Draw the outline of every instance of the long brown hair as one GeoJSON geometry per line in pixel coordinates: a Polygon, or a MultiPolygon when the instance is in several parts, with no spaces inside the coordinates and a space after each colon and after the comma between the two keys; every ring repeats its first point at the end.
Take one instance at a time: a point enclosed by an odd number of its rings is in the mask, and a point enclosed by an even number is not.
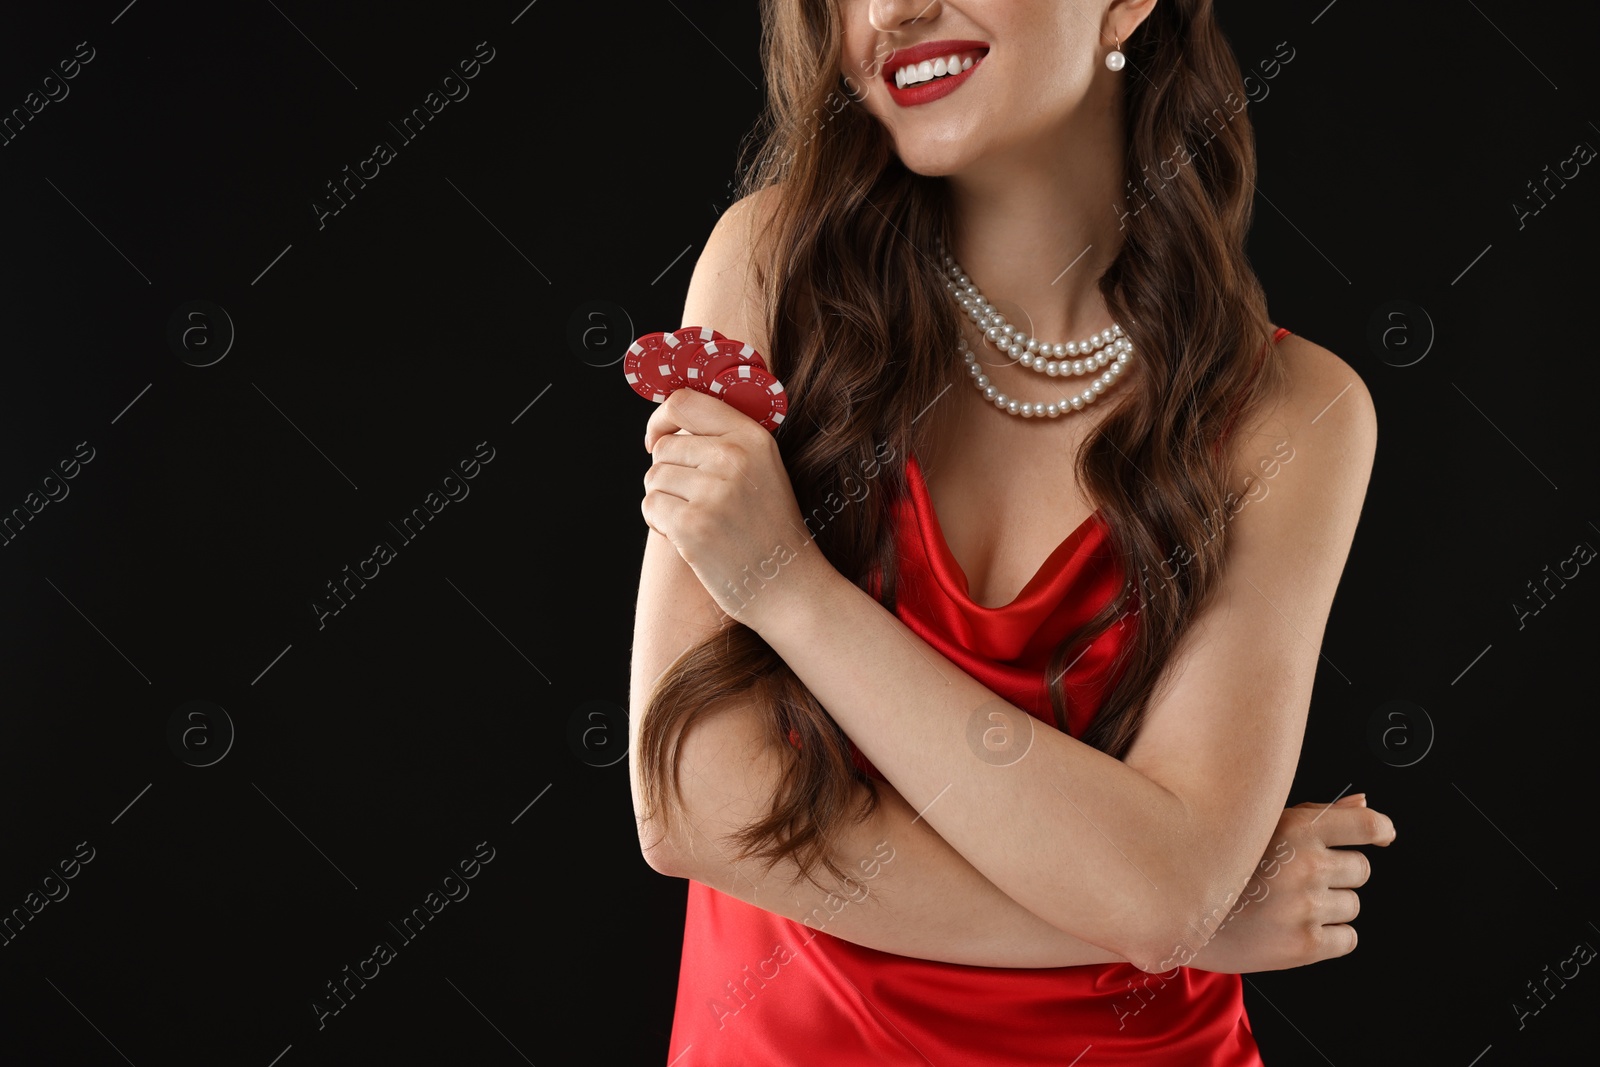
{"type": "MultiPolygon", "coordinates": [[[[1054,650],[1046,675],[1056,724],[1067,730],[1064,667],[1113,622],[1134,621],[1111,687],[1082,741],[1121,759],[1133,740],[1179,637],[1216,586],[1223,559],[1230,472],[1220,443],[1234,425],[1283,382],[1262,290],[1244,254],[1257,165],[1240,70],[1206,0],[1160,0],[1130,41],[1121,42],[1128,202],[1115,208],[1125,228],[1121,252],[1098,281],[1105,304],[1141,354],[1143,372],[1074,457],[1079,484],[1100,510],[1128,577],[1120,594],[1054,650]],[[1174,571],[1173,554],[1182,547],[1189,558],[1174,571]]],[[[791,402],[776,440],[808,526],[831,564],[893,611],[897,571],[892,508],[906,490],[904,458],[923,444],[932,420],[914,423],[950,381],[947,354],[959,335],[959,310],[946,288],[936,249],[950,246],[947,183],[909,171],[895,156],[885,129],[838,89],[842,32],[836,0],[761,0],[768,109],[742,148],[739,195],[782,182],[756,269],[766,304],[768,345],[791,402]]],[[[791,860],[814,882],[818,866],[841,878],[828,843],[844,820],[867,817],[879,801],[874,782],[853,765],[846,735],[776,653],[753,631],[725,615],[719,629],[680,655],[653,685],[639,736],[644,819],[670,811],[678,793],[678,743],[704,714],[731,700],[756,706],[787,763],[768,813],[733,836],[739,859],[791,860]]]]}

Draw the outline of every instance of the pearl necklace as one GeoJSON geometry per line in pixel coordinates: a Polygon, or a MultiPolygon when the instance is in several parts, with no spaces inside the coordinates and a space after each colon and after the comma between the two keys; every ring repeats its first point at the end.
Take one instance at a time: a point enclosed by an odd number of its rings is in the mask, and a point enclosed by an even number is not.
{"type": "Polygon", "coordinates": [[[1025,418],[1042,417],[1055,418],[1064,413],[1081,410],[1091,404],[1122,375],[1131,358],[1133,346],[1118,323],[1082,341],[1052,344],[1040,342],[1007,323],[950,255],[944,254],[947,288],[990,343],[1027,368],[1050,377],[1097,375],[1083,390],[1051,402],[1021,402],[995,389],[963,337],[957,348],[977,389],[1000,410],[1025,418]]]}

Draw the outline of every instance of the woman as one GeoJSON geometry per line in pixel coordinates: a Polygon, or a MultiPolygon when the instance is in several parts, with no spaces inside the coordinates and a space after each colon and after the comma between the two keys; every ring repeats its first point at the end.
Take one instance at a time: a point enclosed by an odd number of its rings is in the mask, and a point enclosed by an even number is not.
{"type": "Polygon", "coordinates": [[[1257,1064],[1238,973],[1303,965],[1351,951],[1366,857],[1339,846],[1389,843],[1394,827],[1357,797],[1284,810],[1303,735],[1321,635],[1356,526],[1376,444],[1372,401],[1353,371],[1325,349],[1272,328],[1244,251],[1255,163],[1239,70],[1204,0],[764,0],[768,167],[746,168],[741,198],[717,224],[692,278],[684,320],[754,344],[787,388],[788,416],[774,434],[715,397],[679,389],[649,419],[643,515],[649,527],[632,655],[632,782],[642,850],[656,871],[692,880],[671,1055],[676,1064],[1067,1064],[1093,1047],[1097,1063],[1257,1064]]]}

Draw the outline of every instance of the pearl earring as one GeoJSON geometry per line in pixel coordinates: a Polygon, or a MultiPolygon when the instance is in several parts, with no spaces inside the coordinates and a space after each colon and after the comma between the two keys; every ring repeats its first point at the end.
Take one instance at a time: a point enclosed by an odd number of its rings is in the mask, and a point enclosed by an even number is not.
{"type": "Polygon", "coordinates": [[[1107,54],[1106,59],[1107,68],[1113,71],[1120,71],[1123,67],[1125,63],[1125,57],[1120,50],[1120,38],[1116,38],[1117,44],[1116,48],[1107,54]]]}

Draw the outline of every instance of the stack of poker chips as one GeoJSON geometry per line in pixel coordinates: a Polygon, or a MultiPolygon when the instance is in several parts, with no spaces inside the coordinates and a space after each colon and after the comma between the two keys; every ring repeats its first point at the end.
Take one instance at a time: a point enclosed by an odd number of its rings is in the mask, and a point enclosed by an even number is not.
{"type": "Polygon", "coordinates": [[[628,349],[624,359],[625,377],[632,388],[644,397],[660,404],[676,389],[686,387],[720,398],[770,430],[775,430],[785,417],[788,405],[784,386],[769,372],[761,355],[751,345],[727,338],[710,328],[685,326],[677,331],[648,333],[638,338],[628,349]]]}

